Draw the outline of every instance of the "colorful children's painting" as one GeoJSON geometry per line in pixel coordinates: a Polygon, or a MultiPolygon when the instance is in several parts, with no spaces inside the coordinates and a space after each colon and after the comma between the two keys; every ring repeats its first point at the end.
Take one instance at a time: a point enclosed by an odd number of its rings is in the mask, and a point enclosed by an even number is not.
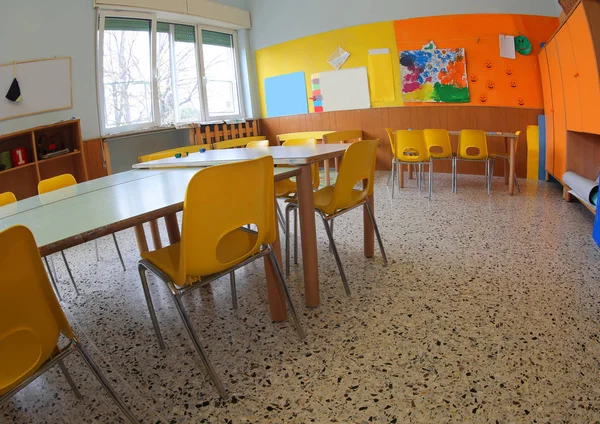
{"type": "Polygon", "coordinates": [[[433,102],[464,103],[469,102],[470,98],[469,94],[465,54],[464,49],[460,48],[454,49],[439,49],[431,42],[421,50],[412,50],[400,52],[400,61],[402,77],[402,94],[405,102],[433,102]]]}

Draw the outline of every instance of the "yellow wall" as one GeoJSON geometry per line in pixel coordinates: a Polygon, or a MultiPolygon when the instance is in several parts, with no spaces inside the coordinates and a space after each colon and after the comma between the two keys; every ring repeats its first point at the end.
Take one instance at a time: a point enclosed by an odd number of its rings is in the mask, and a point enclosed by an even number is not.
{"type": "MultiPolygon", "coordinates": [[[[392,58],[395,92],[395,102],[376,102],[372,107],[403,106],[401,93],[399,59],[393,21],[389,21],[345,28],[286,42],[256,51],[256,64],[262,117],[267,117],[264,84],[265,78],[296,72],[305,72],[307,91],[307,98],[312,96],[311,82],[310,78],[312,74],[335,69],[326,61],[339,45],[351,55],[341,69],[368,66],[368,49],[389,48],[392,58]]],[[[309,112],[313,112],[313,102],[309,100],[309,112]]]]}

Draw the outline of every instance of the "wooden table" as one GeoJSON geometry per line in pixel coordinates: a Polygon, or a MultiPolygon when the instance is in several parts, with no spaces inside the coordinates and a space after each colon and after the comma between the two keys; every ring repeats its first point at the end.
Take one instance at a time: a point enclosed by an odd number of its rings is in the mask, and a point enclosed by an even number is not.
{"type": "MultiPolygon", "coordinates": [[[[509,155],[509,171],[507,176],[505,171],[505,177],[509,186],[509,194],[514,196],[515,184],[515,179],[514,179],[516,167],[515,156],[515,143],[519,136],[515,133],[501,132],[486,132],[486,137],[499,137],[504,139],[505,143],[505,147],[509,145],[508,151],[509,155]]],[[[449,134],[457,136],[460,134],[460,131],[449,131],[449,134]]]]}
{"type": "MultiPolygon", "coordinates": [[[[289,165],[296,166],[301,169],[301,173],[297,180],[303,264],[305,291],[305,304],[309,307],[316,307],[320,304],[317,250],[314,205],[311,171],[311,165],[318,162],[343,156],[350,144],[331,144],[329,145],[277,147],[242,149],[210,150],[203,153],[197,153],[181,158],[172,158],[135,164],[134,168],[160,169],[178,167],[203,167],[254,159],[268,155],[272,156],[276,165],[289,165]]],[[[365,207],[363,212],[364,230],[364,255],[371,258],[374,254],[374,230],[365,207]]],[[[373,196],[369,198],[373,206],[373,196]]]]}
{"type": "MultiPolygon", "coordinates": [[[[198,171],[197,169],[182,169],[178,170],[134,170],[69,187],[0,207],[0,231],[16,225],[25,225],[32,231],[42,257],[131,227],[140,226],[145,222],[165,216],[173,216],[183,209],[183,203],[188,183],[198,171]]],[[[285,320],[287,314],[285,300],[275,279],[274,270],[267,268],[267,280],[270,312],[274,321],[285,320]]],[[[275,181],[300,175],[300,168],[275,168],[275,181]]],[[[281,255],[278,243],[274,248],[280,259],[281,255]]]]}

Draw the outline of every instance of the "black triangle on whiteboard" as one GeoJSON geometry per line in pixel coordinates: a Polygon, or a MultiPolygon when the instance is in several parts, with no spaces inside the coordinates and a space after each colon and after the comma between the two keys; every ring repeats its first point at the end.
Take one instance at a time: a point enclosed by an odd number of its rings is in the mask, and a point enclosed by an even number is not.
{"type": "Polygon", "coordinates": [[[22,100],[20,87],[16,78],[14,78],[12,83],[6,95],[7,99],[13,102],[19,102],[22,100]]]}

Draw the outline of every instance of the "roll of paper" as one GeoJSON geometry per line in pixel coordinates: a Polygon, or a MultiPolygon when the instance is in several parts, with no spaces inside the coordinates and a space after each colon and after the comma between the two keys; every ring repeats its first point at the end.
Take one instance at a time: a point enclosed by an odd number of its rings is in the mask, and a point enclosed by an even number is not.
{"type": "Polygon", "coordinates": [[[598,181],[590,180],[579,175],[573,172],[568,171],[563,176],[563,182],[575,192],[579,197],[584,199],[590,204],[597,207],[598,187],[598,181]]]}

